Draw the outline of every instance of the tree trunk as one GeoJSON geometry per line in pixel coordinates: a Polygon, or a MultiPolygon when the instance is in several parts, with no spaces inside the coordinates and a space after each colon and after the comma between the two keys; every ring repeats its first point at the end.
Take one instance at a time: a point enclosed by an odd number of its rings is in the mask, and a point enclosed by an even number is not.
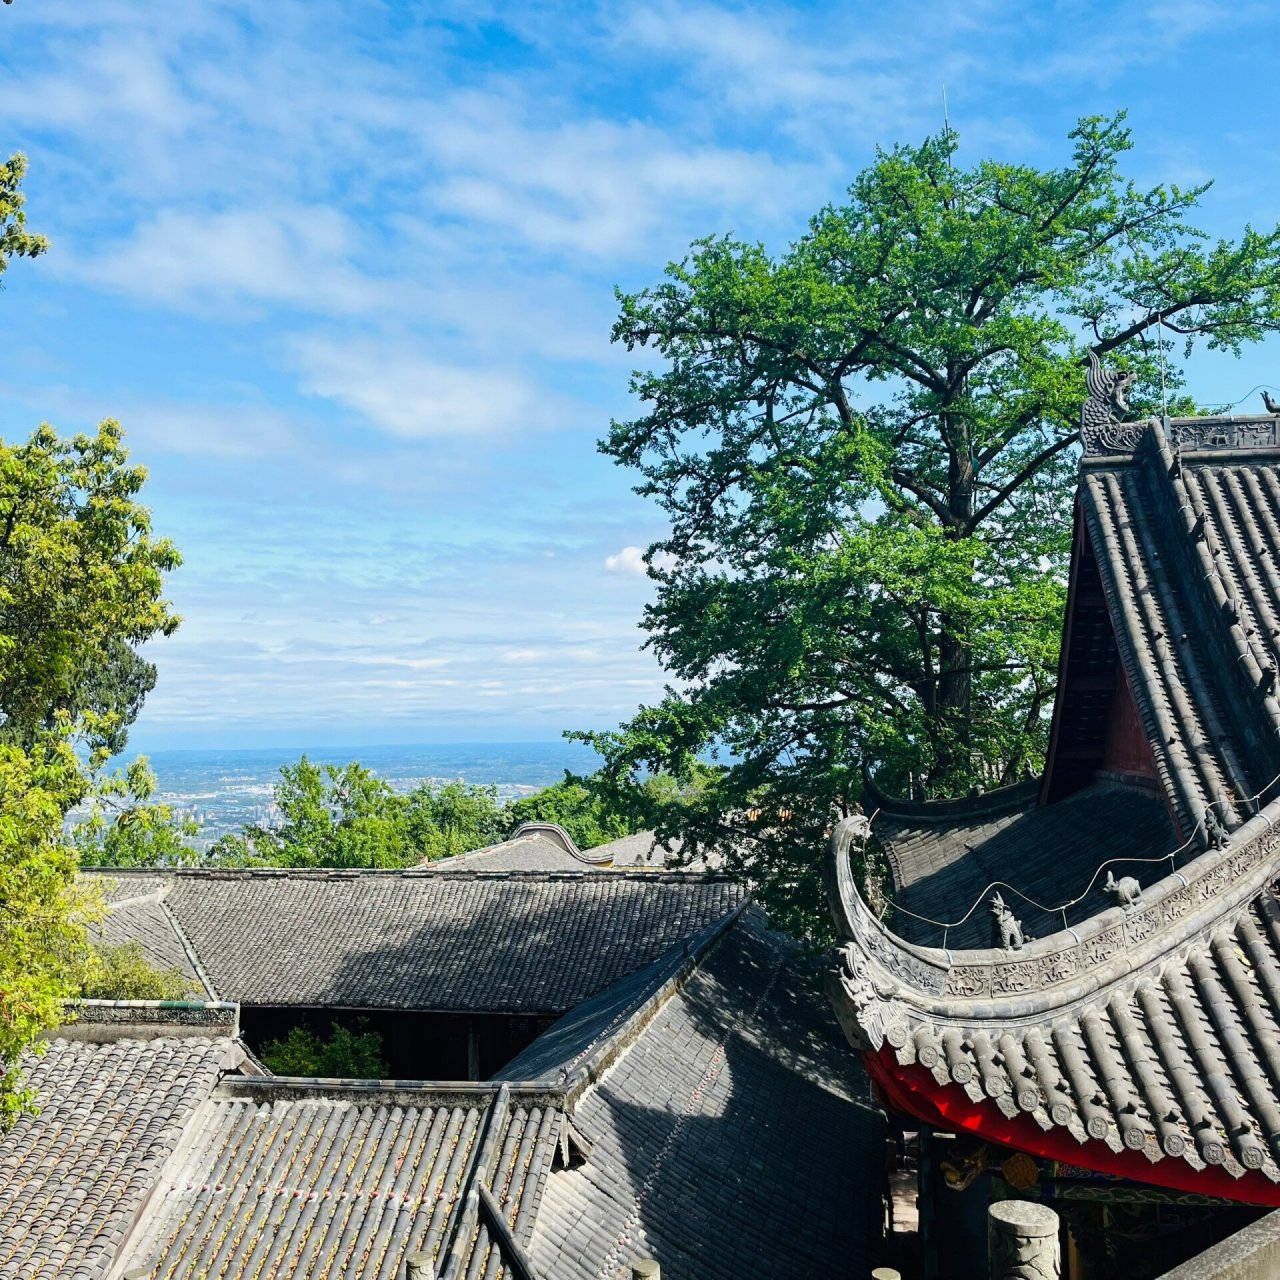
{"type": "MultiPolygon", "coordinates": [[[[967,784],[971,767],[970,752],[972,737],[972,656],[970,647],[962,639],[952,618],[944,612],[940,617],[938,693],[936,711],[938,730],[932,790],[950,795],[967,784]]],[[[974,476],[967,425],[943,415],[943,435],[949,450],[948,507],[950,518],[947,528],[948,537],[958,540],[968,536],[971,530],[974,508],[974,476]]]]}

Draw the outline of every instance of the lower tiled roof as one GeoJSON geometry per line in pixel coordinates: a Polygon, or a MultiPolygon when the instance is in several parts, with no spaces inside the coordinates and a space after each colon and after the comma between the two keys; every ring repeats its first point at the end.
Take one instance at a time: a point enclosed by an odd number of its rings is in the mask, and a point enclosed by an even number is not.
{"type": "Polygon", "coordinates": [[[115,946],[130,942],[137,942],[153,965],[163,970],[176,969],[190,980],[192,991],[201,995],[206,994],[187,949],[178,935],[172,918],[164,906],[159,892],[133,897],[120,897],[117,887],[117,900],[103,919],[91,927],[90,934],[94,942],[115,946]]]}
{"type": "Polygon", "coordinates": [[[23,1059],[27,1082],[35,1091],[38,1114],[21,1115],[13,1129],[0,1137],[0,1280],[92,1280],[105,1276],[161,1168],[177,1145],[187,1123],[223,1073],[242,1057],[234,1042],[226,1039],[161,1039],[100,1044],[54,1040],[43,1057],[23,1059]]]}
{"type": "Polygon", "coordinates": [[[126,1253],[129,1264],[157,1280],[306,1277],[310,1280],[402,1280],[406,1255],[423,1251],[438,1261],[441,1274],[455,1254],[459,1275],[499,1278],[508,1274],[476,1197],[481,1184],[492,1195],[517,1238],[528,1238],[536,1195],[555,1149],[562,1116],[553,1098],[511,1097],[496,1089],[264,1080],[227,1082],[204,1105],[193,1126],[198,1137],[164,1179],[126,1253]]]}
{"type": "Polygon", "coordinates": [[[502,843],[423,864],[441,873],[459,869],[498,871],[586,871],[604,869],[591,854],[576,854],[556,840],[540,834],[522,834],[502,843]]]}
{"type": "Polygon", "coordinates": [[[178,872],[137,877],[141,886],[162,883],[163,906],[192,948],[218,997],[252,1004],[560,1013],[654,960],[731,911],[744,899],[743,891],[725,878],[677,873],[410,872],[178,872]]]}
{"type": "MultiPolygon", "coordinates": [[[[899,936],[922,944],[969,948],[990,946],[992,924],[984,901],[993,883],[1003,882],[1041,904],[1052,907],[1082,897],[1101,864],[1116,857],[1158,858],[1178,845],[1169,814],[1158,795],[1126,785],[1097,783],[1051,806],[1037,807],[1029,787],[1020,806],[1001,805],[999,793],[992,793],[992,810],[953,815],[946,806],[916,805],[908,813],[882,809],[872,827],[888,853],[895,882],[893,925],[899,936]],[[946,922],[958,920],[977,902],[978,909],[946,934],[915,916],[946,922]]],[[[1062,912],[1046,912],[1006,889],[1000,891],[1030,936],[1043,936],[1063,927],[1062,912]]],[[[1099,876],[1087,896],[1067,910],[1068,924],[1088,918],[1109,905],[1099,876]]],[[[1139,862],[1115,865],[1115,875],[1133,874],[1149,878],[1149,870],[1139,862]]]]}
{"type": "Polygon", "coordinates": [[[917,1063],[929,1069],[938,1085],[963,1090],[969,1099],[1011,1118],[1025,1113],[1043,1130],[1063,1129],[1083,1147],[1096,1142],[1117,1153],[1127,1149],[1144,1155],[1153,1165],[1172,1158],[1198,1170],[1219,1165],[1235,1179],[1255,1170],[1280,1183],[1280,904],[1270,890],[1239,915],[1141,979],[1073,1007],[1051,1021],[967,1023],[953,1018],[914,1018],[895,1055],[901,1064],[917,1063]]]}
{"type": "Polygon", "coordinates": [[[827,985],[841,1023],[894,1104],[932,1123],[959,1124],[994,1140],[1105,1172],[1265,1205],[1280,1202],[1280,864],[1280,802],[1274,802],[1224,841],[1144,887],[1136,881],[1114,885],[1113,906],[1054,934],[1000,948],[956,950],[915,946],[897,937],[875,918],[857,893],[849,854],[859,830],[853,821],[838,824],[828,850],[828,883],[840,937],[827,985]]]}
{"type": "Polygon", "coordinates": [[[880,1234],[883,1116],[865,1101],[866,1080],[845,1050],[795,948],[765,931],[758,915],[741,918],[640,1032],[622,1028],[620,1050],[599,1079],[578,1095],[571,1109],[572,1125],[591,1151],[583,1163],[550,1173],[529,1250],[539,1276],[557,1280],[612,1280],[629,1275],[633,1257],[654,1257],[671,1280],[707,1280],[757,1274],[780,1280],[871,1273],[880,1234]]]}

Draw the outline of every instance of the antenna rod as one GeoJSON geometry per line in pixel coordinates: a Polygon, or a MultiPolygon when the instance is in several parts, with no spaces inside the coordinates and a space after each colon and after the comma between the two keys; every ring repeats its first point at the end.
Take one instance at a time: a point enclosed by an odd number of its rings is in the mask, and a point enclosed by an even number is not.
{"type": "Polygon", "coordinates": [[[1168,402],[1166,389],[1165,360],[1163,346],[1163,326],[1162,319],[1157,318],[1157,337],[1161,384],[1162,410],[1162,416],[1167,422],[1168,416],[1168,402]]]}
{"type": "Polygon", "coordinates": [[[941,84],[943,112],[944,116],[944,132],[948,137],[950,133],[947,99],[945,83],[941,84]]]}

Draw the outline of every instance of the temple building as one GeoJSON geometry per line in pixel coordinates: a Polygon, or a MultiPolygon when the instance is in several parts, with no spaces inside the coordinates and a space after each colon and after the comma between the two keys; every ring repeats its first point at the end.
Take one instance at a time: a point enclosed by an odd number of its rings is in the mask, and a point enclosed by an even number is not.
{"type": "Polygon", "coordinates": [[[720,874],[664,871],[637,840],[589,864],[545,832],[468,858],[404,871],[213,870],[103,873],[108,941],[136,940],[154,963],[183,970],[202,999],[173,1002],[84,1001],[46,1049],[22,1062],[37,1107],[0,1136],[0,1280],[631,1280],[636,1273],[678,1280],[868,1276],[881,1259],[885,1119],[821,994],[821,964],[769,925],[740,889],[720,874]],[[381,1031],[394,1080],[319,1079],[271,1075],[254,1052],[267,1034],[333,1017],[359,1016],[381,1031]]]}
{"type": "Polygon", "coordinates": [[[1041,1198],[1062,1216],[1064,1277],[1157,1276],[1280,1203],[1280,694],[1280,417],[1224,416],[1120,422],[1114,379],[1094,366],[1086,408],[1062,657],[1046,767],[1040,780],[959,801],[906,803],[870,791],[867,813],[837,827],[828,856],[828,886],[841,940],[827,986],[848,1040],[860,1051],[881,1098],[907,1129],[919,1130],[925,1276],[977,1275],[990,1200],[1041,1198]],[[866,843],[883,853],[892,876],[891,904],[878,913],[866,904],[849,853],[866,843]]]}

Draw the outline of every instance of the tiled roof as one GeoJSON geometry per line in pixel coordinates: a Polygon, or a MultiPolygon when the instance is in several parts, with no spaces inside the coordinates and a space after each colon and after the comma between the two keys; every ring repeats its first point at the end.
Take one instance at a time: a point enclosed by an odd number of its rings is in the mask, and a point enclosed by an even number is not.
{"type": "Polygon", "coordinates": [[[202,985],[187,949],[179,936],[172,918],[164,905],[160,887],[163,882],[135,886],[150,891],[130,895],[127,891],[131,886],[116,879],[103,878],[111,894],[106,900],[111,904],[109,913],[90,930],[93,939],[112,946],[135,941],[141,946],[149,961],[161,970],[176,968],[191,980],[192,990],[203,994],[202,985]]]}
{"type": "Polygon", "coordinates": [[[1220,1164],[1233,1178],[1258,1169],[1272,1182],[1280,1182],[1280,908],[1274,894],[1267,891],[1223,927],[1135,981],[1121,983],[1049,1020],[1001,1022],[961,1017],[915,1018],[896,1055],[899,1064],[921,1063],[940,1085],[963,1091],[972,1102],[984,1102],[1010,1118],[1025,1112],[1043,1129],[1063,1128],[1079,1143],[1099,1142],[1114,1151],[1140,1151],[1153,1165],[1168,1159],[1184,1161],[1194,1169],[1220,1164]]]}
{"type": "Polygon", "coordinates": [[[124,1256],[155,1280],[237,1280],[241,1277],[307,1277],[311,1280],[403,1280],[405,1256],[419,1251],[432,1255],[442,1276],[452,1261],[457,1277],[510,1275],[479,1196],[483,1185],[519,1243],[527,1242],[538,1192],[554,1154],[562,1117],[554,1096],[515,1095],[491,1086],[466,1087],[228,1079],[203,1106],[192,1127],[197,1136],[176,1168],[168,1170],[124,1256]]]}
{"type": "Polygon", "coordinates": [[[39,1114],[22,1116],[0,1142],[0,1280],[92,1280],[105,1275],[160,1169],[178,1143],[185,1126],[222,1073],[239,1059],[235,1043],[224,1039],[158,1040],[99,1044],[54,1040],[43,1057],[23,1060],[28,1084],[35,1090],[39,1114]]]}
{"type": "Polygon", "coordinates": [[[591,1149],[584,1162],[549,1174],[529,1250],[539,1275],[557,1280],[618,1280],[635,1256],[655,1258],[672,1280],[712,1280],[751,1274],[786,1280],[871,1273],[879,1238],[883,1117],[863,1099],[865,1080],[846,1050],[793,947],[765,931],[757,914],[735,923],[677,992],[648,1015],[648,1023],[618,1029],[611,1066],[593,1067],[571,1107],[572,1124],[591,1149]]]}
{"type": "MultiPolygon", "coordinates": [[[[407,872],[174,872],[165,877],[163,904],[190,943],[218,997],[253,1004],[561,1013],[648,963],[734,909],[744,899],[742,890],[724,878],[670,873],[447,873],[414,870],[407,872]]],[[[155,884],[155,875],[140,875],[139,882],[155,884]]]]}
{"type": "MultiPolygon", "coordinates": [[[[1111,860],[1114,877],[1134,876],[1100,901],[1095,892],[1076,918],[1035,919],[1037,938],[1009,936],[1003,946],[959,932],[919,946],[872,915],[854,887],[848,856],[857,824],[839,825],[827,860],[832,903],[842,938],[828,987],[847,1034],[898,1104],[928,1119],[944,1115],[990,1137],[1095,1168],[1256,1203],[1277,1203],[1280,1180],[1280,805],[1273,782],[1280,769],[1280,705],[1276,702],[1280,619],[1280,417],[1111,424],[1086,435],[1063,675],[1041,808],[1019,817],[1007,812],[982,831],[980,815],[955,812],[926,831],[901,825],[887,835],[909,897],[935,877],[966,895],[1001,877],[1048,903],[1111,860]],[[1116,773],[1148,778],[1177,830],[1115,789],[1116,773]],[[996,850],[1019,875],[993,877],[996,850]]],[[[1033,924],[1032,909],[1011,899],[1013,912],[1033,924]]]]}
{"type": "Polygon", "coordinates": [[[614,867],[664,867],[668,861],[678,862],[680,844],[675,841],[670,852],[659,844],[652,831],[642,831],[598,846],[590,852],[596,855],[607,858],[614,867]]]}
{"type": "Polygon", "coordinates": [[[558,1020],[504,1067],[494,1078],[572,1088],[579,1075],[592,1075],[602,1060],[609,1058],[629,1029],[643,1023],[644,1014],[670,996],[679,982],[697,967],[707,949],[719,942],[739,917],[737,912],[723,918],[645,967],[584,1001],[558,1020]]]}
{"type": "Polygon", "coordinates": [[[603,869],[591,851],[575,854],[558,841],[541,835],[530,834],[517,837],[500,844],[472,851],[424,865],[442,872],[460,869],[503,871],[586,871],[603,869]]]}
{"type": "MultiPolygon", "coordinates": [[[[887,807],[877,817],[872,828],[889,855],[895,882],[895,928],[902,937],[921,943],[957,947],[986,947],[992,942],[990,918],[983,900],[997,881],[1028,933],[1040,937],[1063,927],[1062,913],[1043,911],[1014,893],[1020,890],[1048,908],[1073,901],[1065,920],[1072,925],[1111,905],[1095,872],[1105,860],[1135,855],[1154,858],[1179,844],[1161,798],[1131,786],[1101,783],[1091,786],[1052,806],[1036,807],[1034,792],[1012,787],[1021,802],[1011,808],[1000,793],[992,793],[989,810],[974,806],[967,812],[940,815],[933,806],[887,807]],[[945,932],[907,913],[949,923],[960,919],[976,905],[967,921],[945,932]]],[[[1143,872],[1145,867],[1116,865],[1116,874],[1143,872]]]]}
{"type": "MultiPolygon", "coordinates": [[[[767,931],[758,911],[735,911],[695,932],[572,1011],[507,1070],[511,1081],[482,1084],[315,1080],[225,1075],[245,1054],[216,1028],[234,1026],[234,1006],[177,1004],[85,1006],[84,1034],[133,1035],[170,1022],[200,1021],[206,1039],[77,1044],[59,1040],[32,1070],[43,1108],[0,1144],[0,1211],[4,1224],[0,1280],[88,1280],[137,1271],[152,1280],[309,1277],[401,1280],[410,1254],[424,1254],[441,1280],[566,1280],[625,1276],[632,1255],[656,1256],[672,1279],[737,1276],[753,1265],[778,1280],[870,1270],[879,1237],[882,1116],[864,1100],[865,1077],[839,1044],[797,948],[767,931]]],[[[646,873],[645,883],[660,889],[677,883],[646,873]]]]}
{"type": "Polygon", "coordinates": [[[1280,458],[1275,449],[1217,449],[1214,434],[1229,444],[1265,430],[1274,439],[1276,419],[1180,420],[1169,428],[1177,447],[1157,424],[1150,424],[1129,454],[1085,460],[1078,497],[1121,660],[1140,710],[1160,775],[1185,837],[1197,829],[1206,806],[1215,805],[1229,828],[1257,810],[1252,799],[1280,773],[1280,706],[1274,671],[1280,649],[1280,458]]]}

